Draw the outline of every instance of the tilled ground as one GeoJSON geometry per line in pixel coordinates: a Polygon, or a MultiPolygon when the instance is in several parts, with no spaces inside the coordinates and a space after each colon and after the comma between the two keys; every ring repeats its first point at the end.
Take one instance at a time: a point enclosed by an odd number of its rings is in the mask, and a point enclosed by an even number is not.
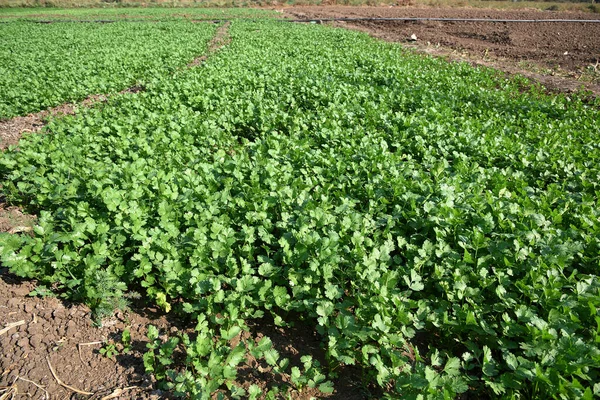
{"type": "Polygon", "coordinates": [[[176,329],[177,322],[168,320],[165,316],[148,309],[142,312],[119,313],[99,327],[94,326],[89,309],[83,305],[66,303],[54,297],[41,298],[27,296],[35,287],[34,282],[24,282],[0,269],[0,329],[13,325],[14,327],[0,331],[0,389],[18,398],[25,396],[35,399],[51,398],[56,399],[79,398],[80,393],[59,384],[56,378],[66,385],[82,392],[95,393],[91,398],[101,399],[126,388],[122,398],[161,398],[164,394],[154,389],[152,379],[145,374],[141,359],[146,343],[145,334],[147,324],[153,324],[163,330],[176,329]],[[107,343],[120,341],[120,335],[126,327],[130,329],[132,340],[131,353],[118,355],[111,359],[100,354],[99,350],[107,343]]]}
{"type": "MultiPolygon", "coordinates": [[[[539,81],[550,88],[569,92],[583,86],[600,95],[600,86],[592,78],[600,76],[600,23],[542,23],[452,22],[430,21],[407,22],[401,21],[354,21],[349,22],[337,22],[336,25],[364,31],[375,37],[394,42],[402,42],[419,51],[434,55],[445,56],[453,60],[466,61],[499,69],[512,74],[519,73],[539,81]],[[412,35],[416,35],[417,41],[410,40],[412,35]]],[[[522,20],[541,19],[577,19],[600,20],[600,14],[520,10],[512,11],[481,9],[459,9],[396,7],[359,7],[325,6],[321,7],[292,7],[284,10],[287,16],[300,19],[309,18],[413,18],[518,19],[522,20]]]]}

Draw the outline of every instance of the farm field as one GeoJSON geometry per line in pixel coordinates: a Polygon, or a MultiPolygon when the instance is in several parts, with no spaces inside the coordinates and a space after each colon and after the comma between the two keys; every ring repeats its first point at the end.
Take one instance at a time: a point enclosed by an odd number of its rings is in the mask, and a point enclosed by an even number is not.
{"type": "MultiPolygon", "coordinates": [[[[386,41],[399,42],[418,52],[497,69],[512,75],[519,74],[541,83],[552,91],[567,93],[583,89],[593,92],[596,96],[600,96],[600,42],[596,39],[600,34],[600,23],[558,23],[554,22],[532,23],[471,22],[411,21],[344,21],[334,23],[338,26],[359,30],[386,41]],[[418,40],[409,40],[413,33],[418,40]]],[[[432,18],[538,20],[542,19],[567,20],[599,20],[598,14],[589,12],[554,12],[528,9],[504,10],[466,8],[384,7],[351,7],[329,6],[305,7],[289,7],[284,9],[285,16],[292,18],[432,18]]]]}
{"type": "Polygon", "coordinates": [[[593,398],[600,395],[600,287],[597,275],[600,264],[600,101],[583,94],[551,95],[520,76],[509,78],[493,70],[421,55],[399,45],[376,40],[361,32],[316,24],[295,24],[265,17],[253,21],[232,13],[227,23],[194,23],[188,20],[103,24],[9,22],[1,25],[1,52],[9,93],[0,92],[4,122],[68,101],[105,93],[105,97],[64,115],[49,114],[40,134],[24,134],[19,142],[3,151],[0,166],[4,210],[18,210],[21,219],[5,219],[0,239],[2,270],[0,306],[7,311],[1,323],[0,396],[16,394],[140,398],[188,397],[193,398],[593,398]],[[54,76],[24,55],[35,55],[41,65],[61,65],[54,76]],[[106,66],[92,75],[81,64],[106,66]]]}
{"type": "Polygon", "coordinates": [[[59,105],[66,102],[81,100],[92,94],[107,94],[114,93],[143,82],[150,81],[158,72],[171,71],[193,60],[195,55],[204,53],[208,41],[214,33],[215,26],[209,23],[199,26],[190,22],[161,22],[157,25],[137,24],[134,29],[126,23],[102,24],[79,24],[59,23],[46,25],[23,22],[13,22],[1,26],[0,52],[0,119],[23,115],[59,105]],[[119,40],[106,40],[111,37],[119,40]]]}

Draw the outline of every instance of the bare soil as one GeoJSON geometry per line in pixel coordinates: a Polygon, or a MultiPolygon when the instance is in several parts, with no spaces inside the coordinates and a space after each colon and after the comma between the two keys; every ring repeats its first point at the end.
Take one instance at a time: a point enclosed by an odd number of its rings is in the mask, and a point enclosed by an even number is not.
{"type": "Polygon", "coordinates": [[[80,398],[76,392],[59,384],[51,371],[50,365],[63,383],[81,391],[94,393],[93,398],[99,399],[121,389],[128,388],[123,398],[157,399],[163,397],[162,393],[156,390],[152,379],[144,373],[143,365],[140,361],[145,348],[146,326],[150,323],[164,330],[172,329],[177,324],[154,310],[148,309],[138,312],[118,313],[101,327],[94,326],[89,309],[85,305],[67,303],[52,297],[40,298],[27,296],[36,287],[35,282],[26,282],[0,270],[0,328],[23,321],[21,325],[8,330],[0,336],[0,388],[19,395],[26,395],[35,399],[51,398],[56,399],[80,398]],[[109,340],[120,340],[121,332],[127,327],[131,330],[132,350],[129,354],[119,355],[112,359],[102,356],[98,350],[109,340]]]}
{"type": "MultiPolygon", "coordinates": [[[[400,42],[420,52],[443,57],[456,61],[465,61],[498,69],[511,74],[522,74],[541,83],[550,89],[562,92],[570,92],[584,88],[600,96],[600,87],[598,80],[600,76],[600,23],[531,23],[455,22],[427,21],[410,22],[400,21],[354,21],[334,23],[338,26],[364,31],[375,37],[392,42],[400,42]],[[417,37],[416,41],[410,40],[413,34],[417,37]]],[[[578,19],[599,20],[599,14],[526,10],[505,10],[438,8],[384,7],[307,6],[286,8],[284,12],[289,17],[300,19],[311,18],[392,18],[417,17],[422,18],[515,19],[578,19]]]]}
{"type": "Polygon", "coordinates": [[[25,213],[17,207],[8,205],[0,200],[0,232],[6,232],[12,234],[30,232],[34,223],[35,223],[36,217],[25,213]]]}

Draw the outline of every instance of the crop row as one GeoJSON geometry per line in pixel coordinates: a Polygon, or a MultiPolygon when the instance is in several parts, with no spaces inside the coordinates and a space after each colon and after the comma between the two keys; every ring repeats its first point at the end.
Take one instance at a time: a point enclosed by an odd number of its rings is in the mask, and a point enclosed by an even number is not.
{"type": "Polygon", "coordinates": [[[99,313],[111,311],[127,290],[138,290],[165,309],[197,321],[196,336],[172,336],[164,343],[155,329],[149,328],[150,350],[145,357],[146,368],[176,393],[206,399],[215,391],[227,390],[227,397],[260,397],[259,387],[242,388],[236,383],[237,367],[250,355],[275,372],[291,376],[288,384],[270,386],[268,397],[310,386],[330,393],[339,366],[356,364],[365,370],[365,385],[379,385],[389,397],[453,398],[466,392],[478,397],[589,398],[600,394],[600,288],[597,275],[600,250],[599,196],[600,153],[598,104],[522,89],[522,81],[499,78],[491,71],[414,55],[358,33],[318,26],[236,22],[231,25],[232,42],[200,68],[177,71],[172,76],[154,79],[137,96],[119,96],[74,118],[53,120],[46,135],[29,136],[0,160],[1,181],[10,201],[40,213],[33,237],[3,235],[0,244],[3,262],[13,272],[59,288],[65,296],[87,302],[99,313]],[[282,326],[299,322],[318,331],[328,358],[324,366],[305,356],[302,365],[288,365],[268,340],[238,339],[250,321],[267,318],[282,326]],[[183,365],[172,364],[175,351],[183,351],[183,365]]]}
{"type": "Polygon", "coordinates": [[[189,22],[131,23],[97,24],[77,24],[61,23],[43,25],[21,22],[11,22],[6,24],[0,24],[0,114],[0,120],[39,111],[69,101],[78,101],[89,95],[114,93],[134,85],[144,84],[158,75],[172,72],[206,51],[206,45],[216,28],[211,24],[196,24],[189,22]]]}

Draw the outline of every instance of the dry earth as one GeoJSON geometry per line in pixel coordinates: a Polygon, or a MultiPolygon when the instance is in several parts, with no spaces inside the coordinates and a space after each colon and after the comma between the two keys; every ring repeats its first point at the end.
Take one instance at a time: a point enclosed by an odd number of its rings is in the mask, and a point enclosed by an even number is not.
{"type": "Polygon", "coordinates": [[[40,298],[27,296],[36,286],[35,282],[22,281],[4,271],[0,271],[0,313],[1,317],[0,332],[0,388],[15,398],[54,399],[89,398],[101,399],[128,387],[123,398],[160,398],[164,395],[154,388],[154,383],[149,376],[145,375],[141,357],[145,349],[145,334],[147,324],[151,323],[163,330],[177,330],[177,321],[170,320],[149,307],[139,312],[118,313],[100,328],[93,325],[89,308],[79,304],[71,304],[52,297],[40,298]],[[130,328],[132,339],[132,351],[128,354],[119,355],[112,359],[102,356],[98,350],[109,341],[120,341],[120,335],[126,327],[130,328]],[[91,396],[83,396],[73,389],[94,394],[91,396]],[[57,378],[72,389],[58,383],[57,378]]]}
{"type": "MultiPolygon", "coordinates": [[[[35,282],[22,280],[0,268],[0,363],[0,397],[7,393],[17,398],[26,397],[36,399],[84,399],[106,400],[110,398],[145,399],[170,398],[169,394],[158,389],[154,380],[144,372],[142,357],[146,349],[146,335],[148,323],[157,326],[162,333],[193,335],[194,322],[182,320],[134,300],[129,310],[119,312],[104,321],[101,327],[95,326],[90,309],[84,305],[67,302],[55,297],[40,298],[28,295],[37,287],[35,282]],[[131,331],[131,352],[108,358],[98,351],[110,343],[122,350],[121,340],[124,329],[131,331]]],[[[306,330],[300,321],[293,327],[284,329],[276,326],[269,319],[251,323],[250,332],[237,340],[259,340],[264,336],[270,337],[281,356],[289,358],[292,365],[301,366],[300,356],[309,355],[323,362],[324,356],[320,338],[312,329],[306,330]]],[[[361,370],[353,367],[345,367],[339,373],[339,378],[335,379],[336,393],[327,396],[321,395],[316,390],[308,388],[301,392],[291,391],[292,399],[323,398],[353,400],[369,398],[379,393],[360,385],[361,370]]],[[[265,389],[273,384],[289,383],[289,376],[274,376],[267,364],[250,358],[239,370],[237,383],[247,388],[254,383],[265,389]]]]}

